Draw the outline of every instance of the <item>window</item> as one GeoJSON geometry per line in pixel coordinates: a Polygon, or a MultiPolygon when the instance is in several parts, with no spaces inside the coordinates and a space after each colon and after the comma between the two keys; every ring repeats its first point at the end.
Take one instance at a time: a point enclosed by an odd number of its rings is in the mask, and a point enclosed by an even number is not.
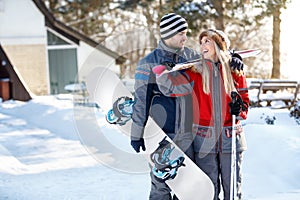
{"type": "Polygon", "coordinates": [[[47,41],[48,39],[47,43],[49,46],[54,45],[70,45],[69,43],[56,35],[49,31],[47,31],[47,41]]]}

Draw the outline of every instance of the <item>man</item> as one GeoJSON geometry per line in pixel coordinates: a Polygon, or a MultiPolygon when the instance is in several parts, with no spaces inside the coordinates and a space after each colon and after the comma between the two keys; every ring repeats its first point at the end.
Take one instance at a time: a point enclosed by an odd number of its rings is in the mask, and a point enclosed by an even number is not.
{"type": "MultiPolygon", "coordinates": [[[[187,40],[187,30],[188,26],[186,20],[179,15],[172,13],[162,16],[160,23],[160,29],[161,39],[159,42],[158,47],[151,52],[147,56],[140,60],[136,69],[135,80],[135,103],[133,107],[133,113],[132,118],[133,122],[131,132],[131,144],[136,152],[140,152],[140,148],[145,151],[145,146],[143,136],[144,128],[147,122],[149,116],[151,116],[154,120],[171,139],[184,151],[191,157],[193,153],[190,148],[189,148],[192,142],[192,136],[191,132],[192,124],[192,112],[187,113],[184,111],[192,109],[192,105],[191,96],[173,98],[164,96],[159,90],[152,69],[154,67],[162,64],[168,66],[169,68],[173,67],[176,63],[180,63],[201,57],[200,55],[192,49],[185,47],[185,44],[187,40]],[[190,152],[187,152],[188,148],[190,152]]],[[[172,198],[170,193],[171,191],[166,184],[156,180],[151,172],[151,182],[152,182],[149,200],[171,200],[172,198]]]]}

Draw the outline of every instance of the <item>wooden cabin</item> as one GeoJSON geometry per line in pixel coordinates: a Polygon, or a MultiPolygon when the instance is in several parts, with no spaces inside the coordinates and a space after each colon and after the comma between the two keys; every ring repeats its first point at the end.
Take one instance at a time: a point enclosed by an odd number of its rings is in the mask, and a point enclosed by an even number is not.
{"type": "Polygon", "coordinates": [[[1,71],[1,76],[5,80],[9,80],[11,86],[10,89],[11,98],[15,98],[15,90],[24,92],[24,99],[30,99],[28,94],[42,95],[66,93],[65,86],[74,83],[84,82],[86,75],[95,68],[100,67],[108,67],[118,74],[122,65],[126,61],[124,57],[100,44],[90,38],[58,21],[47,8],[42,0],[0,0],[0,43],[3,54],[4,62],[8,63],[17,73],[1,71]],[[18,90],[12,81],[12,74],[18,75],[23,88],[18,90]],[[28,90],[27,93],[22,89],[28,90]]]}

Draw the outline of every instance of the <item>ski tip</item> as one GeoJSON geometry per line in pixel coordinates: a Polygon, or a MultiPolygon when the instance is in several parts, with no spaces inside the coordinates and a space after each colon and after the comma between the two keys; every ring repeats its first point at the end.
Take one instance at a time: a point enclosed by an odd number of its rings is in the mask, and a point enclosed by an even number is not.
{"type": "Polygon", "coordinates": [[[235,53],[239,54],[242,58],[255,57],[261,53],[262,51],[263,50],[256,48],[258,49],[251,49],[245,50],[235,51],[235,53]]]}

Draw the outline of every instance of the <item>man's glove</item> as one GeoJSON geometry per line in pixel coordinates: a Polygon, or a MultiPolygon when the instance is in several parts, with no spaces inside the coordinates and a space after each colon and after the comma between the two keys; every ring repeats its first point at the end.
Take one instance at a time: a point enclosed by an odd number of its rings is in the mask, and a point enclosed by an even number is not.
{"type": "Polygon", "coordinates": [[[168,70],[171,70],[176,64],[172,62],[166,61],[164,62],[163,62],[160,64],[166,66],[167,71],[168,70]]]}
{"type": "Polygon", "coordinates": [[[136,152],[139,153],[140,151],[140,149],[141,147],[144,152],[146,150],[144,142],[144,139],[142,138],[138,140],[131,140],[131,145],[136,152]]]}
{"type": "Polygon", "coordinates": [[[230,68],[231,66],[232,70],[235,70],[242,71],[244,67],[244,65],[242,61],[242,57],[238,54],[237,53],[233,53],[232,55],[231,53],[232,58],[230,64],[230,68]]]}

